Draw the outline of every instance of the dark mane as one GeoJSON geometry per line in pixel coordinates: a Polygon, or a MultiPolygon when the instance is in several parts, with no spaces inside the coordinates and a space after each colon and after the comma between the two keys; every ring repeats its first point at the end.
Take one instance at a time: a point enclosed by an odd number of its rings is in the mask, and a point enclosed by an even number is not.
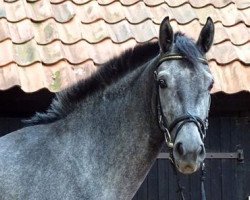
{"type": "MultiPolygon", "coordinates": [[[[86,79],[82,80],[68,88],[56,94],[56,96],[53,100],[48,110],[44,113],[36,113],[31,119],[23,121],[27,125],[43,124],[50,123],[63,118],[69,114],[75,108],[75,103],[89,96],[97,91],[104,89],[124,76],[128,73],[136,69],[143,64],[154,57],[160,52],[158,42],[152,42],[150,43],[146,43],[127,50],[119,56],[114,58],[107,62],[96,71],[93,75],[86,79]]],[[[175,35],[174,41],[177,52],[178,53],[187,57],[189,62],[195,62],[197,56],[200,56],[200,53],[194,42],[183,34],[178,31],[175,35]]]]}
{"type": "Polygon", "coordinates": [[[80,81],[68,88],[62,91],[57,93],[50,106],[48,110],[44,113],[37,113],[30,119],[23,122],[28,125],[43,124],[50,123],[63,118],[70,112],[73,110],[75,103],[83,99],[97,91],[104,89],[108,86],[122,77],[140,66],[147,61],[156,56],[159,52],[158,42],[152,42],[150,43],[146,43],[127,50],[119,56],[112,59],[107,62],[102,66],[92,75],[88,78],[80,81]]]}

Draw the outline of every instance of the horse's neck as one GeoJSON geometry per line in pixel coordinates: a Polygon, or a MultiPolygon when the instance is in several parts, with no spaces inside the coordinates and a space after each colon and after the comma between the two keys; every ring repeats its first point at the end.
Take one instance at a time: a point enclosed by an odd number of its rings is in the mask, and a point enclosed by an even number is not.
{"type": "MultiPolygon", "coordinates": [[[[125,78],[102,93],[95,95],[87,100],[79,107],[85,112],[81,112],[78,108],[77,119],[72,116],[72,129],[79,126],[78,139],[72,145],[82,153],[83,162],[88,172],[95,176],[99,177],[99,183],[98,187],[102,187],[109,195],[115,195],[114,199],[125,198],[126,194],[130,199],[132,193],[136,191],[146,175],[150,167],[154,161],[161,147],[163,141],[158,129],[155,111],[152,107],[155,103],[151,101],[155,99],[152,80],[149,80],[149,70],[139,69],[127,78],[125,78]],[[118,197],[114,192],[119,192],[122,196],[118,197]]],[[[111,199],[114,197],[110,197],[106,199],[111,199]]]]}

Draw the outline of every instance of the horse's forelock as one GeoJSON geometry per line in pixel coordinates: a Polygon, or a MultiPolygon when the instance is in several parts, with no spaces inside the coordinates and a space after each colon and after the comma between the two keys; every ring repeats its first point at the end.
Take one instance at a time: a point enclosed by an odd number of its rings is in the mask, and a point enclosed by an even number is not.
{"type": "Polygon", "coordinates": [[[175,35],[175,40],[174,38],[175,46],[176,50],[178,54],[180,54],[185,57],[188,62],[190,62],[194,67],[197,63],[197,59],[198,57],[202,57],[202,55],[200,51],[196,45],[193,39],[190,38],[184,35],[183,33],[177,32],[175,35]]]}

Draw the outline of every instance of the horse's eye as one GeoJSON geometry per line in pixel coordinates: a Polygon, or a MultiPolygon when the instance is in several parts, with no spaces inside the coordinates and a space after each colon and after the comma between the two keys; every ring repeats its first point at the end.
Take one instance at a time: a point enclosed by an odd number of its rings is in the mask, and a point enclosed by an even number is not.
{"type": "Polygon", "coordinates": [[[214,81],[212,81],[208,88],[209,92],[213,87],[214,83],[214,81]]]}
{"type": "Polygon", "coordinates": [[[161,79],[158,81],[160,87],[162,88],[166,88],[167,86],[167,84],[165,80],[161,79]]]}

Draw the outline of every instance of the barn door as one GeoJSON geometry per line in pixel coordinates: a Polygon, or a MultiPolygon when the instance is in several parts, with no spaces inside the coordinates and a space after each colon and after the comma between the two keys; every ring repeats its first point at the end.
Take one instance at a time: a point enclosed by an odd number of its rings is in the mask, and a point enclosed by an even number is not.
{"type": "MultiPolygon", "coordinates": [[[[246,200],[250,194],[250,124],[248,118],[225,117],[211,118],[205,145],[208,152],[206,162],[206,174],[205,187],[207,200],[246,200]]],[[[150,172],[135,196],[132,200],[176,200],[176,189],[177,191],[176,181],[174,174],[167,158],[168,154],[164,152],[160,154],[159,158],[152,168],[150,172]]],[[[199,178],[200,174],[199,172],[189,176],[181,175],[181,180],[182,184],[185,188],[185,194],[186,200],[200,200],[200,183],[199,178]]]]}

